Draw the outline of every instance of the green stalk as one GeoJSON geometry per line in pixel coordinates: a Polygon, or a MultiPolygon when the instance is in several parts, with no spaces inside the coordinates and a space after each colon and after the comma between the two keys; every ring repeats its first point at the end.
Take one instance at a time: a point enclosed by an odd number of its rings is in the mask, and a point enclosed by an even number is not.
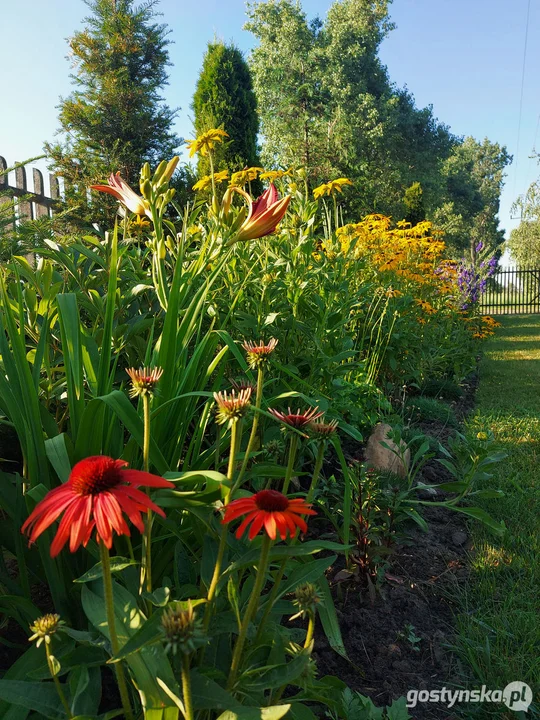
{"type": "Polygon", "coordinates": [[[323,439],[319,444],[317,456],[313,474],[310,485],[309,490],[306,497],[306,503],[311,503],[318,481],[322,467],[324,458],[325,443],[323,439]]]}
{"type": "MultiPolygon", "coordinates": [[[[221,530],[219,547],[213,574],[207,594],[207,599],[203,623],[204,630],[207,632],[213,609],[213,603],[221,573],[221,569],[226,548],[228,530],[225,524],[221,530]]],[[[232,423],[231,432],[231,439],[227,478],[232,481],[233,474],[236,463],[236,457],[240,443],[242,431],[241,423],[242,419],[232,423]]],[[[227,505],[232,493],[228,493],[224,500],[224,505],[227,505]]]]}
{"type": "Polygon", "coordinates": [[[308,626],[306,636],[304,644],[304,648],[307,648],[311,643],[313,639],[315,626],[315,613],[310,611],[309,616],[308,626]]]}
{"type": "Polygon", "coordinates": [[[213,164],[212,151],[208,150],[208,155],[210,167],[210,171],[212,187],[212,208],[217,210],[217,203],[215,183],[214,174],[214,168],[213,164]]]}
{"type": "MultiPolygon", "coordinates": [[[[113,656],[117,655],[120,649],[115,625],[114,604],[109,552],[102,540],[99,544],[100,550],[100,556],[103,574],[103,581],[106,613],[110,639],[112,652],[113,656]]],[[[115,665],[116,675],[123,709],[126,720],[134,720],[134,717],[129,699],[129,695],[122,663],[118,661],[115,665]]]]}
{"type": "Polygon", "coordinates": [[[256,441],[259,421],[259,412],[262,402],[262,396],[264,377],[264,371],[261,364],[258,369],[256,400],[255,402],[253,422],[250,435],[243,462],[235,483],[231,491],[230,496],[232,497],[237,489],[240,487],[241,482],[249,461],[249,457],[252,451],[256,441]]]}
{"type": "Polygon", "coordinates": [[[190,655],[183,653],[182,656],[182,667],[181,674],[184,708],[184,714],[185,720],[193,720],[193,711],[190,674],[190,655]]]}
{"type": "Polygon", "coordinates": [[[269,557],[272,542],[269,536],[265,534],[262,541],[260,557],[255,582],[234,649],[231,663],[231,667],[227,685],[227,689],[231,689],[235,684],[237,677],[243,650],[250,622],[254,617],[258,608],[260,595],[265,583],[269,557]]]}
{"type": "Polygon", "coordinates": [[[283,486],[282,492],[285,496],[288,490],[294,467],[298,446],[298,436],[295,432],[291,434],[289,449],[288,464],[287,463],[286,473],[283,486]]]}
{"type": "MultiPolygon", "coordinates": [[[[151,537],[153,517],[152,511],[149,509],[145,519],[145,524],[142,541],[142,552],[139,590],[140,594],[145,586],[148,593],[152,592],[151,553],[151,537]]],[[[143,468],[145,472],[149,472],[150,436],[150,394],[146,392],[142,395],[143,407],[144,426],[143,449],[143,468]]]]}
{"type": "Polygon", "coordinates": [[[53,666],[49,645],[46,641],[45,645],[47,662],[49,669],[51,675],[60,700],[64,708],[68,718],[72,720],[73,716],[56,673],[53,666]]]}

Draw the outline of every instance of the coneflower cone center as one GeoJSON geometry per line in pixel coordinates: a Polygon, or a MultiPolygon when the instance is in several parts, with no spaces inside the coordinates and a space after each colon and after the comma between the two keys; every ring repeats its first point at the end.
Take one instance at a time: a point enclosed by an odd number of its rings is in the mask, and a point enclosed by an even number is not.
{"type": "Polygon", "coordinates": [[[95,495],[113,488],[119,485],[123,482],[121,467],[115,459],[98,456],[94,458],[88,458],[80,463],[80,467],[75,466],[72,472],[71,481],[74,491],[83,496],[90,495],[95,495]]]}
{"type": "Polygon", "coordinates": [[[258,509],[269,512],[283,512],[289,507],[289,501],[287,497],[278,491],[274,490],[262,490],[255,495],[255,502],[258,508],[258,509]]]}

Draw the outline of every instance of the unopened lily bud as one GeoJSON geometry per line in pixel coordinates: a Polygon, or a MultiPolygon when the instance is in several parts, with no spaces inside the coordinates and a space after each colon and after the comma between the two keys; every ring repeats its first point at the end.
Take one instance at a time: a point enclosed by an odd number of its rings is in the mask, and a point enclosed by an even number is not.
{"type": "Polygon", "coordinates": [[[151,200],[152,192],[152,185],[149,179],[145,179],[140,183],[140,187],[141,193],[145,199],[149,201],[151,200]]]}
{"type": "Polygon", "coordinates": [[[141,169],[140,177],[141,181],[148,180],[149,180],[151,175],[151,171],[150,166],[148,162],[145,162],[141,169]]]}
{"type": "Polygon", "coordinates": [[[155,171],[152,180],[155,187],[163,182],[163,176],[166,170],[168,164],[166,160],[162,160],[159,164],[155,171]]]}

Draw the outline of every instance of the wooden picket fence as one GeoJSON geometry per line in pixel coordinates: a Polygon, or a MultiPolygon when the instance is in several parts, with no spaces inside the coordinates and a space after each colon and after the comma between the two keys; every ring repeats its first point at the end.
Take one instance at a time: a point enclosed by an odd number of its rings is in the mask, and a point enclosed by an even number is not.
{"type": "Polygon", "coordinates": [[[480,309],[483,314],[497,315],[508,314],[529,314],[540,313],[540,268],[532,267],[514,267],[499,270],[488,282],[487,288],[480,301],[480,309]]]}
{"type": "Polygon", "coordinates": [[[0,155],[0,206],[15,200],[14,216],[13,221],[15,223],[15,215],[19,219],[35,219],[53,214],[56,201],[60,198],[60,189],[58,177],[53,174],[49,174],[50,195],[46,195],[43,175],[39,169],[32,168],[33,189],[28,188],[27,172],[24,166],[16,166],[14,170],[15,185],[10,185],[7,170],[9,166],[4,157],[0,155]]]}

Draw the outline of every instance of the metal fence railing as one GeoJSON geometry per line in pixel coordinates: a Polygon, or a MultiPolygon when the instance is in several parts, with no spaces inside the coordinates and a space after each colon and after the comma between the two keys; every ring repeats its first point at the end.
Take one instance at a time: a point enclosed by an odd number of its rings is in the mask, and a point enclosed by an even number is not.
{"type": "Polygon", "coordinates": [[[499,270],[493,277],[489,279],[485,293],[480,297],[480,309],[483,314],[523,314],[540,313],[540,268],[526,267],[514,267],[499,270]]]}

